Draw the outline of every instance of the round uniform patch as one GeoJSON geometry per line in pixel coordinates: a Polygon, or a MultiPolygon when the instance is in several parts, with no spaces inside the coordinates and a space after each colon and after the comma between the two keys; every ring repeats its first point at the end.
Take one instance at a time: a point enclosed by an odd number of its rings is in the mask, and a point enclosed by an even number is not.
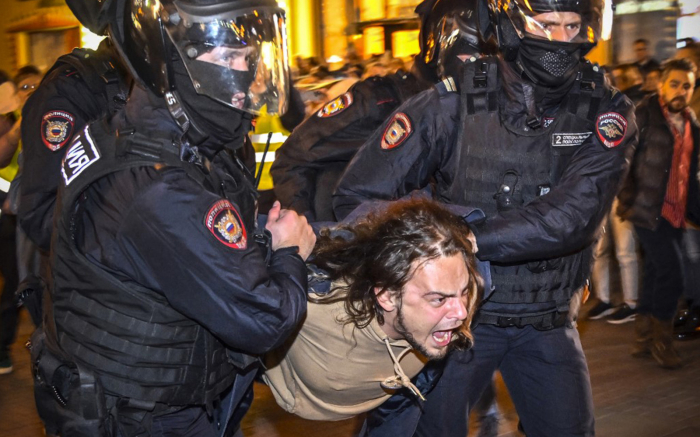
{"type": "Polygon", "coordinates": [[[42,139],[46,147],[53,151],[57,151],[64,147],[73,136],[74,116],[68,112],[55,110],[46,113],[42,118],[41,131],[42,139]]]}
{"type": "Polygon", "coordinates": [[[617,146],[621,143],[625,136],[627,125],[627,121],[620,113],[610,112],[598,116],[596,122],[596,133],[601,142],[608,148],[613,148],[617,146]]]}
{"type": "Polygon", "coordinates": [[[350,106],[351,106],[353,102],[353,98],[351,93],[347,92],[327,103],[318,111],[317,116],[323,118],[331,117],[338,114],[342,112],[350,106]]]}
{"type": "Polygon", "coordinates": [[[397,147],[403,143],[412,133],[412,125],[408,116],[403,113],[396,113],[384,133],[381,144],[381,149],[389,150],[397,147]]]}
{"type": "Polygon", "coordinates": [[[234,207],[228,200],[223,199],[216,202],[209,210],[205,218],[205,225],[220,242],[229,247],[236,249],[245,249],[247,246],[247,233],[239,214],[234,207]]]}

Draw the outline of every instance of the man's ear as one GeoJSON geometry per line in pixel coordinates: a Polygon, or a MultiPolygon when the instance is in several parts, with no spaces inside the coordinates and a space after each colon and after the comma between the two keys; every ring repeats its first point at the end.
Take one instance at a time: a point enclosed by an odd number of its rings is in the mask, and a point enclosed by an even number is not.
{"type": "Polygon", "coordinates": [[[397,302],[395,293],[388,290],[383,290],[378,287],[374,287],[374,292],[377,298],[378,303],[385,312],[390,312],[394,311],[397,307],[397,302]]]}

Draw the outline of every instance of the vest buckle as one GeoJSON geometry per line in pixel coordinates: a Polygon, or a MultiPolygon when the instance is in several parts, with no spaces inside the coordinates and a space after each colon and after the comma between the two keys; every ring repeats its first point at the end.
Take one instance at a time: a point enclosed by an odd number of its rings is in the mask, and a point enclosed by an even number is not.
{"type": "Polygon", "coordinates": [[[580,86],[582,90],[590,91],[594,91],[596,89],[596,85],[594,81],[582,80],[580,86]]]}
{"type": "Polygon", "coordinates": [[[476,72],[474,77],[473,82],[475,88],[486,88],[488,80],[487,81],[488,75],[488,66],[485,62],[481,62],[476,72]]]}
{"type": "Polygon", "coordinates": [[[496,325],[499,327],[503,327],[503,328],[507,327],[520,326],[520,318],[516,317],[497,316],[496,325]]]}
{"type": "Polygon", "coordinates": [[[527,119],[526,123],[531,129],[535,130],[540,128],[541,127],[541,123],[538,117],[534,116],[532,116],[527,119]]]}

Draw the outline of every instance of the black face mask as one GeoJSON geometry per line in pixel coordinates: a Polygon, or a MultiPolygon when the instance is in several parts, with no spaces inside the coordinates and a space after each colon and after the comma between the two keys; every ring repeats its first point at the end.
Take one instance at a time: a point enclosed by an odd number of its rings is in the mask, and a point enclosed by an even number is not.
{"type": "Polygon", "coordinates": [[[582,54],[582,44],[576,43],[543,40],[525,36],[520,42],[517,58],[517,63],[528,77],[538,86],[557,88],[571,81],[573,76],[577,73],[582,54]]]}
{"type": "Polygon", "coordinates": [[[250,129],[252,116],[239,110],[234,109],[196,92],[184,65],[180,59],[172,61],[174,81],[176,89],[180,96],[187,114],[197,126],[215,142],[235,150],[243,145],[243,138],[250,129]]]}

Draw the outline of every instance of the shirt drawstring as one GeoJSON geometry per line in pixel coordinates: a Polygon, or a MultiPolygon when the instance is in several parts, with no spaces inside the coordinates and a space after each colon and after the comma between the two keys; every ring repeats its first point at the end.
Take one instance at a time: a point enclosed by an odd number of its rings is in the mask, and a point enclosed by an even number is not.
{"type": "Polygon", "coordinates": [[[407,348],[400,353],[398,359],[395,355],[392,349],[388,338],[384,338],[384,342],[394,363],[394,369],[395,375],[384,380],[381,384],[382,387],[394,390],[403,387],[407,388],[416,396],[424,401],[426,400],[417,387],[411,382],[409,377],[405,373],[402,368],[399,361],[405,354],[411,351],[411,349],[407,348]]]}

